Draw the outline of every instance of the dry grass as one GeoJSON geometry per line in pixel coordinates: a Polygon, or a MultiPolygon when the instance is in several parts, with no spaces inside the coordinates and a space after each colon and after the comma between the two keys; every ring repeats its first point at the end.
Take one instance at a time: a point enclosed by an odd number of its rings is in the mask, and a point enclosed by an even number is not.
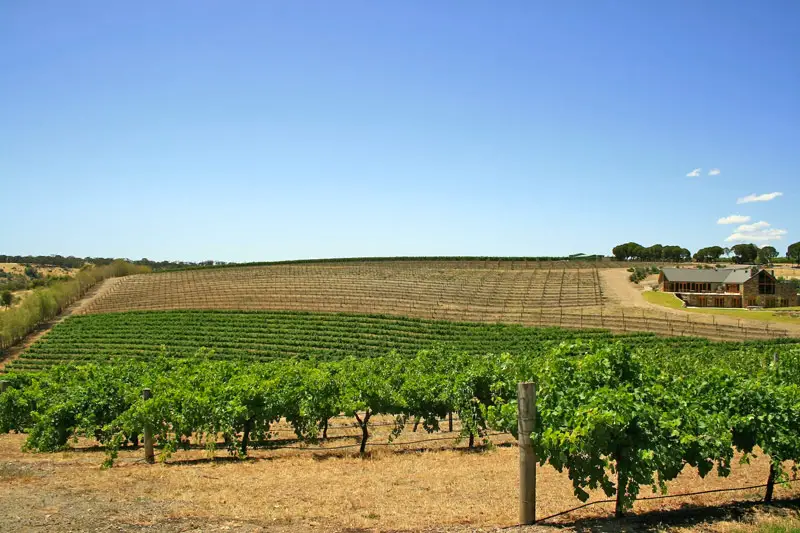
{"type": "MultiPolygon", "coordinates": [[[[44,276],[64,276],[73,274],[78,269],[67,269],[60,267],[37,265],[31,265],[36,269],[38,273],[44,276]]],[[[25,270],[25,265],[17,263],[0,263],[0,271],[7,272],[14,274],[24,274],[25,270]]]]}
{"type": "MultiPolygon", "coordinates": [[[[18,509],[36,515],[57,514],[91,502],[91,507],[110,506],[117,510],[116,521],[140,520],[144,508],[154,505],[162,510],[164,520],[243,521],[263,527],[277,526],[303,530],[360,528],[386,530],[413,530],[437,528],[494,528],[514,524],[517,518],[518,454],[516,447],[500,447],[486,452],[469,452],[462,449],[403,453],[380,451],[363,460],[351,454],[325,456],[300,452],[256,451],[248,461],[209,461],[204,450],[181,451],[167,464],[147,465],[141,462],[141,450],[121,451],[119,465],[104,471],[98,467],[104,455],[99,451],[72,451],[43,455],[25,454],[19,451],[24,436],[4,435],[0,437],[0,464],[15,464],[14,471],[26,471],[26,476],[4,476],[0,489],[0,499],[10,506],[21,501],[56,501],[45,509],[18,509]]],[[[727,480],[711,475],[704,479],[688,470],[670,485],[670,494],[764,483],[769,463],[761,457],[748,466],[736,466],[727,480]]],[[[567,476],[547,466],[538,468],[538,516],[543,517],[578,505],[567,476]]],[[[763,493],[761,489],[637,503],[636,513],[680,509],[688,505],[712,507],[736,501],[760,499],[763,493]]],[[[612,505],[604,504],[584,509],[559,520],[565,522],[610,516],[612,505]]],[[[776,497],[800,496],[800,488],[776,488],[776,497]]],[[[605,499],[605,495],[596,491],[591,499],[605,499]]],[[[7,518],[0,506],[0,524],[7,518]]],[[[650,495],[649,489],[643,489],[642,496],[650,495]]]]}
{"type": "Polygon", "coordinates": [[[775,268],[769,270],[774,270],[775,276],[787,278],[792,279],[800,279],[800,269],[796,268],[775,268]]]}
{"type": "Polygon", "coordinates": [[[671,529],[676,533],[686,533],[695,532],[699,529],[711,533],[795,533],[800,532],[800,515],[796,508],[782,508],[778,507],[765,510],[753,509],[751,513],[738,520],[723,520],[702,524],[702,527],[678,527],[671,529]]]}

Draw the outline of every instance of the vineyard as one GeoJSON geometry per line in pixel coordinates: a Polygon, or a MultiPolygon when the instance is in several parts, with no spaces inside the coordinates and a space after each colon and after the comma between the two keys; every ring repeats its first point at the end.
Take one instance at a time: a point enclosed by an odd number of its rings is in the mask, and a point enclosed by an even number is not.
{"type": "Polygon", "coordinates": [[[600,488],[608,496],[616,495],[618,512],[630,508],[643,485],[666,491],[666,484],[688,468],[704,477],[713,470],[723,477],[730,473],[733,458],[765,454],[771,461],[767,492],[769,500],[775,485],[787,481],[787,471],[800,457],[800,348],[797,344],[776,342],[730,345],[709,343],[701,348],[686,342],[629,344],[612,338],[574,339],[570,342],[542,344],[539,350],[521,354],[472,355],[441,346],[412,355],[393,354],[326,361],[287,359],[258,363],[216,360],[203,351],[190,358],[118,359],[112,364],[61,365],[42,372],[7,373],[0,395],[0,432],[18,431],[27,434],[26,449],[43,452],[65,449],[76,438],[95,440],[107,449],[106,466],[112,466],[121,447],[137,446],[143,434],[154,434],[160,460],[167,461],[179,448],[200,447],[213,457],[219,449],[234,457],[245,457],[253,446],[269,450],[289,445],[298,449],[334,438],[327,434],[347,416],[359,433],[358,451],[364,455],[372,445],[390,444],[417,425],[429,434],[443,429],[450,414],[456,419],[455,436],[477,443],[516,434],[516,383],[523,381],[537,382],[537,417],[532,436],[539,461],[569,472],[576,498],[585,501],[592,489],[600,488]],[[392,428],[375,443],[376,424],[392,428]]]}
{"type": "MultiPolygon", "coordinates": [[[[672,346],[691,347],[717,352],[721,350],[736,352],[761,344],[716,343],[694,338],[671,338],[642,334],[616,336],[601,330],[574,331],[556,328],[536,328],[514,325],[438,321],[389,316],[275,311],[246,312],[236,311],[205,311],[177,310],[70,316],[6,368],[17,370],[40,370],[59,363],[107,361],[118,357],[148,359],[164,354],[178,358],[190,358],[201,348],[212,350],[214,359],[261,361],[291,357],[308,359],[333,360],[353,355],[361,357],[383,355],[393,350],[402,355],[411,355],[439,344],[472,354],[501,353],[539,353],[548,343],[586,339],[618,340],[632,346],[645,344],[650,347],[672,346]]],[[[791,345],[800,340],[786,339],[779,342],[791,345]]]]}
{"type": "Polygon", "coordinates": [[[609,305],[604,297],[597,269],[590,263],[571,263],[520,261],[403,261],[355,262],[344,263],[307,263],[248,267],[199,269],[133,276],[111,280],[106,291],[83,308],[82,313],[97,314],[141,310],[155,311],[183,309],[236,310],[286,310],[402,316],[438,320],[516,324],[541,327],[549,326],[582,329],[605,329],[616,332],[652,332],[663,335],[700,336],[717,340],[755,340],[789,336],[784,328],[770,324],[721,322],[713,316],[691,315],[682,316],[648,309],[633,310],[609,305]]]}
{"type": "Polygon", "coordinates": [[[481,269],[459,268],[448,265],[437,267],[422,263],[387,263],[319,264],[181,271],[134,277],[116,285],[105,298],[97,301],[86,312],[114,312],[122,310],[197,309],[281,309],[408,314],[412,316],[459,310],[473,314],[500,313],[517,314],[526,308],[595,306],[601,303],[598,277],[595,269],[481,269]]]}

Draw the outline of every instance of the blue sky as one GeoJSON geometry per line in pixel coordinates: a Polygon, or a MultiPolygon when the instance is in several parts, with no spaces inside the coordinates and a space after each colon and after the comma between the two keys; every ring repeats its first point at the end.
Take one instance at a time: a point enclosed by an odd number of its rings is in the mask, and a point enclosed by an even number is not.
{"type": "Polygon", "coordinates": [[[62,254],[162,259],[245,261],[321,257],[407,255],[547,255],[605,253],[620,242],[679,244],[691,249],[724,243],[729,236],[775,245],[781,252],[800,239],[800,41],[796,33],[800,2],[675,1],[671,2],[578,1],[228,2],[0,2],[0,178],[5,216],[0,251],[11,254],[62,254]],[[782,192],[771,200],[736,204],[739,198],[782,192]],[[717,224],[720,217],[751,217],[745,223],[717,224]]]}

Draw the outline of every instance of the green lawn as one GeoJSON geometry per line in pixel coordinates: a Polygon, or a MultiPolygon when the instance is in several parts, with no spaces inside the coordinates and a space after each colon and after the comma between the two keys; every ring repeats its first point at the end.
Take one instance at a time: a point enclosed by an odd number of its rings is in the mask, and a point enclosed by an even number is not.
{"type": "Polygon", "coordinates": [[[683,309],[683,302],[674,295],[675,294],[656,291],[646,291],[642,294],[646,301],[659,305],[674,309],[683,309]]]}
{"type": "Polygon", "coordinates": [[[731,316],[737,318],[762,321],[767,322],[775,322],[795,324],[800,324],[800,318],[776,315],[774,310],[800,310],[798,307],[780,308],[768,310],[750,311],[746,309],[698,308],[684,308],[681,300],[677,298],[674,294],[657,291],[644,291],[643,296],[648,302],[674,309],[681,309],[695,313],[731,316]]]}

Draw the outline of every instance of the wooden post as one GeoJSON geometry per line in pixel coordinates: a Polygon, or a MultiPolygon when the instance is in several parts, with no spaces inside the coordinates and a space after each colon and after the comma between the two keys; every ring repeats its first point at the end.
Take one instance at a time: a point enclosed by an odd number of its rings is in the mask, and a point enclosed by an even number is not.
{"type": "Polygon", "coordinates": [[[0,393],[2,393],[6,391],[8,387],[9,382],[4,380],[2,381],[0,381],[0,393]]]}
{"type": "Polygon", "coordinates": [[[519,525],[535,524],[536,484],[536,458],[533,447],[531,437],[535,425],[536,409],[536,394],[535,383],[530,382],[518,383],[518,438],[520,454],[520,482],[519,509],[520,513],[519,525]]]}
{"type": "Polygon", "coordinates": [[[448,415],[448,428],[449,432],[453,433],[453,416],[452,412],[449,412],[448,415]]]}
{"type": "MultiPolygon", "coordinates": [[[[154,463],[154,451],[152,429],[150,422],[146,422],[144,428],[144,440],[145,458],[146,462],[151,464],[154,463]]],[[[142,397],[145,402],[152,397],[151,389],[145,388],[142,392],[142,397]]]]}
{"type": "Polygon", "coordinates": [[[770,467],[766,489],[765,500],[764,498],[765,503],[771,503],[773,498],[774,485],[775,479],[775,470],[774,465],[771,461],[770,467]]]}

